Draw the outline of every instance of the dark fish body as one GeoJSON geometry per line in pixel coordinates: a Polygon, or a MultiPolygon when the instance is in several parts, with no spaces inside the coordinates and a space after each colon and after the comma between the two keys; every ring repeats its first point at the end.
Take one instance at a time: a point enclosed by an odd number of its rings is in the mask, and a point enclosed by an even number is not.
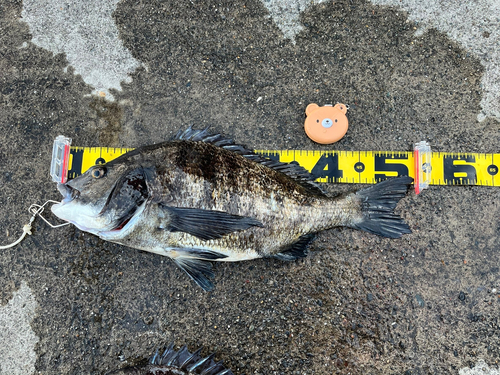
{"type": "Polygon", "coordinates": [[[184,345],[180,350],[175,351],[172,344],[162,351],[157,350],[155,354],[150,358],[148,364],[144,366],[129,367],[108,373],[107,375],[234,375],[232,371],[225,368],[221,362],[216,362],[213,360],[214,354],[204,357],[200,356],[201,348],[191,354],[184,345]]]}
{"type": "Polygon", "coordinates": [[[304,256],[314,233],[337,226],[346,226],[393,238],[410,232],[409,228],[393,210],[400,198],[404,196],[412,178],[404,177],[387,180],[370,188],[339,197],[329,198],[312,181],[312,176],[300,166],[267,160],[219,135],[211,135],[205,130],[188,129],[173,141],[139,148],[103,165],[95,166],[81,176],[63,185],[58,186],[65,199],[53,208],[53,213],[83,230],[93,233],[106,240],[170,257],[204,289],[210,290],[213,286],[209,279],[213,276],[209,261],[237,261],[265,257],[273,257],[284,260],[293,260],[304,256]]]}

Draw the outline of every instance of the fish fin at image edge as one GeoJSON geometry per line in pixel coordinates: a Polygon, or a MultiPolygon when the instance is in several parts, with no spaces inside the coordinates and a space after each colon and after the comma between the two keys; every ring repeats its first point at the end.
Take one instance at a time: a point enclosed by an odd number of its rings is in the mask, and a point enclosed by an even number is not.
{"type": "Polygon", "coordinates": [[[173,366],[179,369],[189,371],[190,374],[219,375],[233,375],[233,372],[223,366],[222,361],[216,363],[213,359],[216,354],[212,354],[206,357],[200,356],[201,348],[192,353],[188,351],[187,347],[183,346],[180,350],[176,351],[173,348],[174,346],[173,341],[162,353],[161,355],[158,349],[155,354],[150,360],[150,364],[162,366],[162,365],[173,366]]]}
{"type": "Polygon", "coordinates": [[[173,342],[169,345],[158,348],[149,360],[147,365],[141,366],[128,367],[107,373],[107,375],[142,375],[165,374],[217,375],[234,375],[230,369],[225,368],[222,361],[214,362],[215,353],[209,355],[205,357],[201,355],[202,347],[192,353],[184,346],[176,351],[173,342]]]}

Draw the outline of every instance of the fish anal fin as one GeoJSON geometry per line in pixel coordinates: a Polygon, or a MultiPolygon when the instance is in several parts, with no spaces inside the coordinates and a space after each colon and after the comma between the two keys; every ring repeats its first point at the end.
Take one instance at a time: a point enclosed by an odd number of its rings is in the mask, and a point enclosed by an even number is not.
{"type": "Polygon", "coordinates": [[[194,208],[180,208],[161,205],[159,206],[168,212],[169,221],[163,229],[167,229],[173,232],[179,231],[184,232],[204,240],[218,239],[227,234],[237,231],[245,230],[254,226],[263,227],[262,223],[254,218],[230,214],[222,211],[206,210],[194,208]]]}
{"type": "Polygon", "coordinates": [[[301,258],[306,257],[308,253],[308,247],[315,237],[314,234],[303,235],[303,236],[299,237],[298,241],[290,245],[278,253],[273,255],[274,258],[287,261],[292,261],[301,258]]]}

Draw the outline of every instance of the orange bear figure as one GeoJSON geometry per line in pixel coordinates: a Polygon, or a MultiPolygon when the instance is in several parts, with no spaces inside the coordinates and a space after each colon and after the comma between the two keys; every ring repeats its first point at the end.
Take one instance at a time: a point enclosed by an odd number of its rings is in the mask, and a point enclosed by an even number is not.
{"type": "Polygon", "coordinates": [[[327,105],[321,107],[313,103],[307,106],[306,111],[306,118],[304,126],[306,134],[314,141],[321,144],[328,144],[336,142],[342,138],[346,134],[348,127],[348,120],[346,116],[347,110],[347,106],[338,102],[335,106],[327,105]]]}

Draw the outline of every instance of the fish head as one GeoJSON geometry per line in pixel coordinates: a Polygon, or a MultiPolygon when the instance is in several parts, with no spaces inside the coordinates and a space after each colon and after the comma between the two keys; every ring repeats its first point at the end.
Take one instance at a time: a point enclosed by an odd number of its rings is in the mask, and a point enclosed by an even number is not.
{"type": "Polygon", "coordinates": [[[128,163],[110,163],[93,166],[82,175],[64,184],[58,183],[58,189],[63,197],[61,202],[52,206],[52,212],[61,219],[69,222],[84,231],[99,235],[105,232],[120,232],[145,205],[149,196],[149,191],[146,180],[146,171],[141,166],[128,163]]]}

